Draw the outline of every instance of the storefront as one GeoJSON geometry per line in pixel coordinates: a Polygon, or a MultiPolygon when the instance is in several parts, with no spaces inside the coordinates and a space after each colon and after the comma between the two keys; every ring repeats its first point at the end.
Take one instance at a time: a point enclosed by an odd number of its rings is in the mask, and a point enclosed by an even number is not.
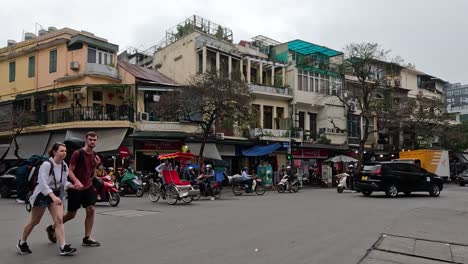
{"type": "Polygon", "coordinates": [[[183,141],[173,140],[175,141],[161,140],[134,140],[135,158],[135,166],[137,171],[153,172],[156,166],[160,164],[160,161],[156,158],[161,154],[166,154],[181,151],[183,145],[184,145],[183,141]]]}

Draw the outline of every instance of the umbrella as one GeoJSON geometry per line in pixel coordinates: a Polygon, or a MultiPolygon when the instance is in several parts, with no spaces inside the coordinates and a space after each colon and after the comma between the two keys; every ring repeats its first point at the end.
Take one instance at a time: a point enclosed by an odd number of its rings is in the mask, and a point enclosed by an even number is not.
{"type": "Polygon", "coordinates": [[[333,162],[357,162],[358,160],[354,158],[344,155],[340,155],[336,156],[332,158],[326,160],[326,161],[333,162]]]}

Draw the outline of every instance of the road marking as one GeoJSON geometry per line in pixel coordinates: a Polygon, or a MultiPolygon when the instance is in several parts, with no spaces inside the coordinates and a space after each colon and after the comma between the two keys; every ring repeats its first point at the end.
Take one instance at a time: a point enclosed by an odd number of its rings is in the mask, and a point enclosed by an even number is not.
{"type": "Polygon", "coordinates": [[[135,210],[131,209],[133,210],[125,210],[111,211],[98,213],[98,214],[105,215],[115,216],[131,218],[132,217],[154,215],[161,212],[157,211],[153,211],[141,210],[135,210]]]}

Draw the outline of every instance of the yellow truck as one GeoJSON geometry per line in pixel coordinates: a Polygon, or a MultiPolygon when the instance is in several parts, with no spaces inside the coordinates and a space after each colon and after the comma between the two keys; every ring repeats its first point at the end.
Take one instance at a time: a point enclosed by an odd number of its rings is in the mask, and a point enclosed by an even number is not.
{"type": "Polygon", "coordinates": [[[415,150],[411,151],[401,151],[399,154],[399,158],[394,161],[403,162],[409,162],[420,166],[429,172],[433,173],[446,180],[450,179],[450,175],[449,156],[448,151],[444,150],[415,150]]]}

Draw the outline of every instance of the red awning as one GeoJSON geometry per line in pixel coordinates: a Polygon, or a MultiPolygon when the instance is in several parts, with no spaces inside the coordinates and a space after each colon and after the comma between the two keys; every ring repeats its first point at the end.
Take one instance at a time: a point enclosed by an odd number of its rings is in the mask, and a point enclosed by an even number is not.
{"type": "Polygon", "coordinates": [[[195,155],[189,152],[186,153],[182,152],[174,152],[176,153],[164,154],[160,155],[159,154],[158,159],[162,160],[169,159],[186,160],[194,159],[195,155]]]}

